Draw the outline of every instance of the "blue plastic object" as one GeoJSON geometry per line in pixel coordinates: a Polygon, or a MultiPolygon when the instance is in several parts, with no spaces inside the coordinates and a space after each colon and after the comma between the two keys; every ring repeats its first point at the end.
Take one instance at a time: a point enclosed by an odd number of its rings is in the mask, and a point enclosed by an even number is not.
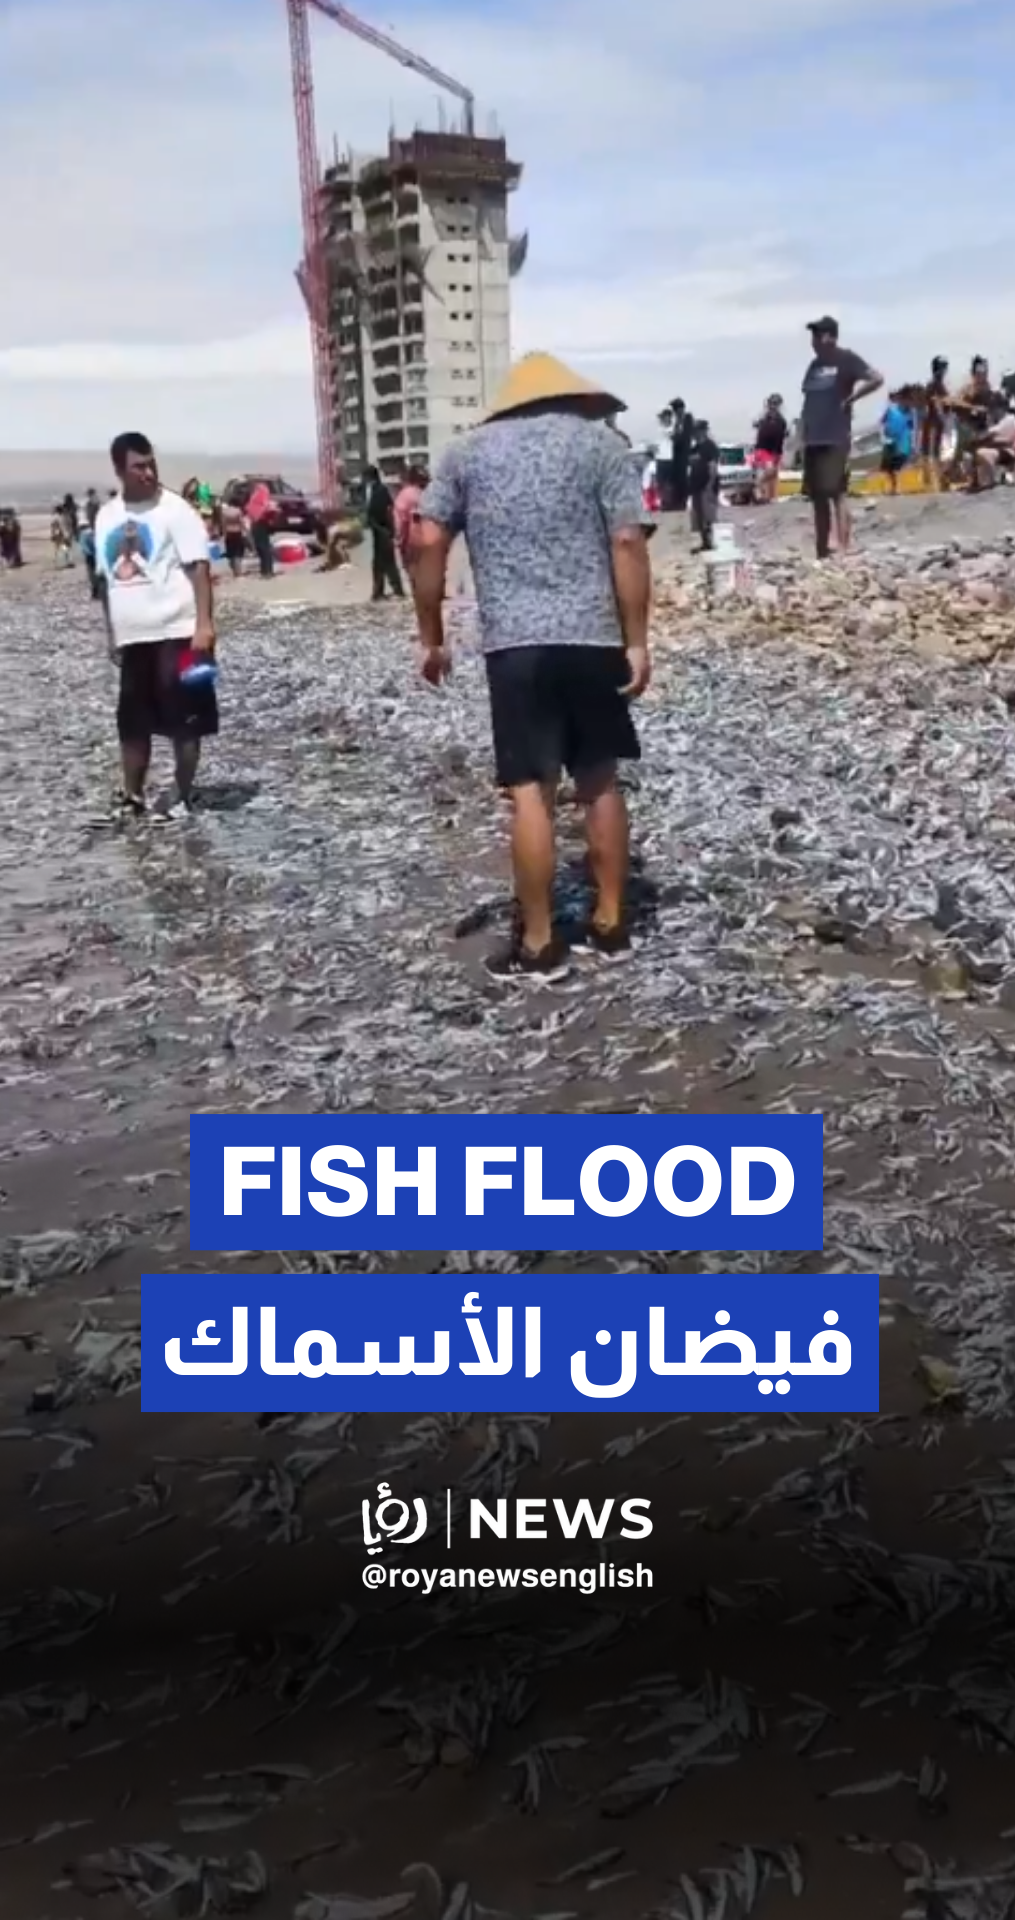
{"type": "Polygon", "coordinates": [[[217,669],[214,663],[210,661],[196,663],[186,668],[181,672],[180,677],[182,684],[189,686],[197,686],[207,684],[213,684],[217,679],[217,669]]]}

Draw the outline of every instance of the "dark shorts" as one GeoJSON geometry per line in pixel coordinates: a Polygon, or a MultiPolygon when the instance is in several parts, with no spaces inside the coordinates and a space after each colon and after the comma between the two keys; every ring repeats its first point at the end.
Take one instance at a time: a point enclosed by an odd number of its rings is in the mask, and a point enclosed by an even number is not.
{"type": "Polygon", "coordinates": [[[896,474],[902,471],[907,465],[907,457],[889,447],[883,449],[881,460],[881,471],[887,474],[896,474]]]}
{"type": "Polygon", "coordinates": [[[216,735],[219,727],[215,683],[188,687],[179,680],[179,657],[191,644],[186,640],[168,640],[160,642],[129,644],[119,651],[120,683],[117,717],[120,742],[133,743],[159,736],[177,740],[195,740],[216,735]]]}
{"type": "Polygon", "coordinates": [[[244,559],[247,543],[245,534],[240,530],[234,531],[226,531],[224,538],[224,551],[226,559],[231,561],[244,559]]]}
{"type": "Polygon", "coordinates": [[[629,701],[622,691],[630,676],[623,648],[572,645],[533,645],[492,654],[486,658],[498,785],[507,788],[533,783],[552,784],[565,769],[572,778],[611,768],[618,760],[639,760],[640,750],[629,701]]]}
{"type": "Polygon", "coordinates": [[[847,449],[827,446],[805,448],[803,467],[803,478],[806,495],[811,499],[838,500],[848,491],[849,458],[847,449]]]}

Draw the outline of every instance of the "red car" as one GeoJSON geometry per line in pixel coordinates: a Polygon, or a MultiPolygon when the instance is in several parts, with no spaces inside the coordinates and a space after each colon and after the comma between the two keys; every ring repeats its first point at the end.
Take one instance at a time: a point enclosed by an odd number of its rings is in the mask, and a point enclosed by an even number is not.
{"type": "Polygon", "coordinates": [[[271,494],[272,504],[269,524],[272,532],[292,532],[308,537],[317,537],[320,532],[320,515],[307,496],[289,485],[279,476],[246,474],[231,479],[223,489],[222,497],[224,504],[245,507],[255,487],[263,483],[271,494]]]}

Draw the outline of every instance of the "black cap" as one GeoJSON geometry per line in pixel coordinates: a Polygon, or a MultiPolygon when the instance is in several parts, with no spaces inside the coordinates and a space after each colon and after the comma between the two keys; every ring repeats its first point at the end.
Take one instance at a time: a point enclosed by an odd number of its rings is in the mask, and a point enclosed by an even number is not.
{"type": "Polygon", "coordinates": [[[817,319],[807,323],[807,330],[813,333],[828,335],[838,339],[839,331],[839,322],[831,316],[827,314],[817,319]]]}

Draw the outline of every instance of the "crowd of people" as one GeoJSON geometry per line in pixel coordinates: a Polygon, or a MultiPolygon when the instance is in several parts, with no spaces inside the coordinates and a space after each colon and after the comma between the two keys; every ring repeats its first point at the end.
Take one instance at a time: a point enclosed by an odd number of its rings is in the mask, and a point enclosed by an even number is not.
{"type": "MultiPolygon", "coordinates": [[[[802,381],[803,404],[799,420],[791,428],[780,393],[769,395],[755,423],[748,463],[753,472],[752,501],[761,506],[777,499],[786,451],[795,442],[801,463],[801,490],[814,507],[818,556],[824,559],[834,545],[845,550],[851,541],[848,499],[851,473],[854,404],[884,385],[884,379],[861,357],[840,345],[838,321],[827,315],[810,324],[812,357],[802,381]]],[[[996,385],[985,357],[973,358],[967,379],[952,393],[947,358],[935,356],[927,379],[890,390],[880,421],[880,467],[891,493],[897,493],[905,470],[918,467],[924,487],[935,491],[959,487],[974,492],[1015,479],[1015,378],[1006,376],[996,385]]],[[[689,511],[705,548],[711,545],[719,493],[719,453],[706,421],[696,419],[679,398],[658,413],[658,443],[646,450],[642,480],[646,507],[652,512],[689,511]]]]}
{"type": "MultiPolygon", "coordinates": [[[[617,766],[641,757],[633,704],[650,684],[651,531],[639,459],[618,424],[624,402],[547,354],[534,353],[515,363],[479,430],[452,441],[431,476],[408,469],[394,492],[374,467],[368,475],[364,518],[373,542],[373,598],[412,595],[423,680],[440,688],[453,668],[445,627],[449,556],[460,535],[468,547],[489,690],[496,783],[509,802],[516,913],[509,946],[487,958],[492,974],[554,980],[570,969],[574,949],[612,961],[627,953],[628,822],[617,766]],[[557,795],[565,771],[584,816],[594,897],[588,924],[562,933],[552,917],[557,795]]],[[[82,526],[71,501],[61,504],[61,541],[90,541],[90,566],[118,676],[117,726],[123,763],[119,806],[127,816],[143,816],[153,738],[172,742],[177,780],[170,814],[189,814],[202,742],[218,733],[211,529],[229,533],[229,521],[191,485],[188,498],[163,487],[151,441],[132,432],[118,436],[110,449],[118,484],[103,506],[90,488],[82,526]]],[[[847,500],[854,404],[884,386],[883,375],[840,343],[838,323],[827,314],[812,323],[799,427],[804,488],[812,506],[818,559],[851,543],[847,500]]],[[[1001,464],[1001,413],[985,361],[978,360],[962,390],[950,397],[941,361],[920,396],[895,389],[883,416],[884,445],[899,450],[896,411],[904,412],[931,471],[943,453],[946,423],[954,419],[975,487],[1001,464]]],[[[662,414],[670,435],[657,474],[662,512],[690,507],[704,547],[710,545],[718,495],[719,450],[707,425],[677,400],[662,414]]],[[[755,428],[755,456],[768,486],[777,478],[788,436],[781,396],[771,395],[755,428]]],[[[244,533],[259,523],[246,502],[244,533]]]]}
{"type": "Polygon", "coordinates": [[[1015,402],[1009,378],[995,386],[987,359],[978,355],[971,362],[968,377],[953,394],[949,388],[949,361],[938,355],[932,362],[928,380],[903,386],[891,393],[882,420],[882,466],[893,492],[898,490],[900,473],[919,460],[923,483],[934,491],[960,486],[975,492],[1009,481],[1015,471],[1015,402]]]}
{"type": "Polygon", "coordinates": [[[50,536],[55,565],[59,568],[74,567],[78,554],[83,559],[93,599],[98,597],[94,531],[101,504],[97,490],[90,486],[80,507],[70,491],[51,509],[50,536]]]}
{"type": "MultiPolygon", "coordinates": [[[[701,552],[712,549],[720,498],[720,447],[714,439],[709,421],[692,415],[683,400],[678,398],[662,409],[656,419],[661,438],[645,452],[642,482],[646,512],[689,512],[692,528],[699,538],[701,552]]],[[[757,504],[767,504],[776,498],[784,452],[790,431],[780,394],[772,394],[766,401],[761,415],[754,425],[755,443],[748,460],[753,472],[753,498],[757,504]]]]}
{"type": "MultiPolygon", "coordinates": [[[[276,570],[276,555],[272,532],[274,505],[270,489],[263,480],[253,485],[243,502],[222,496],[208,483],[193,477],[184,482],[179,495],[201,519],[210,542],[219,547],[234,577],[241,574],[247,554],[253,554],[262,577],[272,577],[276,570]]],[[[80,504],[70,492],[53,505],[50,517],[50,542],[56,569],[72,568],[82,558],[93,597],[99,596],[94,530],[102,503],[96,489],[90,486],[80,504]]],[[[12,566],[22,566],[20,522],[13,508],[0,509],[0,562],[12,566]]],[[[329,567],[347,562],[348,554],[341,527],[322,527],[320,541],[329,567]]]]}
{"type": "MultiPolygon", "coordinates": [[[[54,513],[54,544],[70,552],[75,544],[85,553],[96,597],[101,602],[110,656],[118,668],[117,724],[123,773],[116,807],[125,817],[142,817],[147,811],[145,792],[154,738],[165,737],[173,746],[176,779],[175,797],[163,811],[169,817],[189,815],[202,742],[218,733],[212,564],[218,540],[235,568],[238,538],[250,539],[268,571],[260,529],[268,529],[268,517],[255,487],[241,509],[191,480],[179,494],[162,484],[152,443],[141,433],[124,433],[112,442],[111,458],[117,482],[104,505],[90,488],[82,515],[70,495],[54,513]]],[[[388,589],[405,598],[401,567],[414,579],[422,500],[429,476],[419,470],[407,470],[395,495],[373,468],[366,493],[366,523],[373,536],[374,598],[383,599],[388,589]]]]}
{"type": "Polygon", "coordinates": [[[258,479],[241,498],[234,492],[221,495],[208,483],[193,475],[181,487],[181,497],[202,520],[210,541],[221,546],[223,556],[233,576],[240,577],[248,554],[254,557],[261,578],[272,578],[276,570],[276,554],[272,531],[275,509],[271,490],[264,479],[258,479]]]}
{"type": "MultiPolygon", "coordinates": [[[[227,489],[225,496],[195,476],[184,482],[179,495],[201,519],[212,547],[218,549],[235,578],[242,573],[247,556],[254,556],[261,577],[270,578],[276,572],[277,558],[273,529],[276,507],[266,482],[257,481],[241,500],[227,489]]],[[[420,467],[406,467],[394,487],[389,486],[375,466],[368,469],[363,490],[363,520],[371,541],[373,600],[405,596],[405,575],[410,572],[418,504],[430,476],[420,467]]],[[[70,493],[52,506],[49,536],[56,568],[72,568],[80,556],[84,561],[94,598],[98,596],[93,528],[102,502],[92,486],[80,505],[70,493]]],[[[349,547],[356,535],[347,515],[322,513],[311,540],[321,551],[324,571],[349,564],[349,547]]],[[[0,509],[0,563],[22,566],[20,523],[13,509],[0,509]]]]}
{"type": "MultiPolygon", "coordinates": [[[[662,437],[657,445],[634,455],[640,470],[644,511],[650,523],[659,512],[688,511],[702,551],[712,548],[719,503],[719,472],[720,450],[713,438],[709,422],[690,415],[682,398],[674,400],[657,415],[662,437]]],[[[630,448],[632,444],[613,419],[609,423],[630,448]]]]}

